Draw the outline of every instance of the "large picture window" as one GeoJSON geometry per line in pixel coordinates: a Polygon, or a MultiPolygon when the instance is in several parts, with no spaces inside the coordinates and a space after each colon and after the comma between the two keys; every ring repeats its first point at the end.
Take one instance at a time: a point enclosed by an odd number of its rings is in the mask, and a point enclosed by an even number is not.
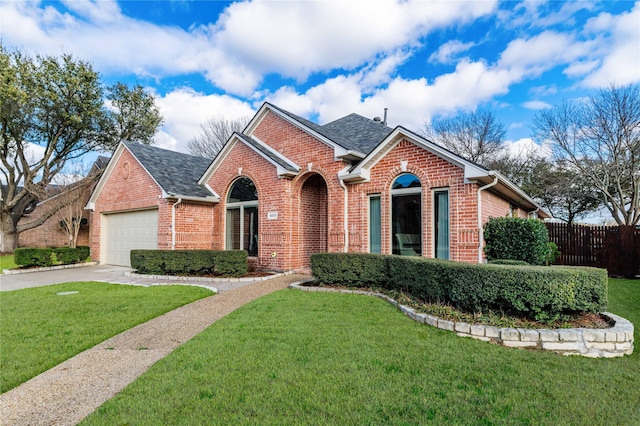
{"type": "Polygon", "coordinates": [[[422,256],[422,186],[418,177],[412,174],[407,173],[399,176],[395,179],[391,189],[392,213],[392,254],[405,255],[422,256]]]}
{"type": "Polygon", "coordinates": [[[258,256],[258,197],[255,185],[250,179],[243,177],[234,182],[227,198],[226,220],[225,247],[228,250],[237,249],[246,250],[249,256],[258,256]]]}

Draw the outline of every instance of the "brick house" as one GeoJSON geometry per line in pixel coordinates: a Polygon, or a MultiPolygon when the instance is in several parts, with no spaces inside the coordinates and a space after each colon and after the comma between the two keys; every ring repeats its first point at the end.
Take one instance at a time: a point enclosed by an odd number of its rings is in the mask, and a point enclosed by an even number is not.
{"type": "MultiPolygon", "coordinates": [[[[63,212],[61,208],[62,201],[58,201],[58,197],[67,197],[67,191],[76,192],[73,183],[67,187],[51,186],[50,191],[53,195],[32,205],[19,220],[18,225],[29,223],[36,220],[41,216],[46,214],[52,210],[58,211],[47,219],[39,226],[20,232],[18,239],[18,247],[61,247],[70,245],[69,236],[61,224],[63,212]]],[[[85,211],[81,218],[81,224],[76,242],[76,246],[89,246],[89,212],[85,211]]],[[[98,156],[87,175],[91,177],[105,169],[109,161],[109,157],[98,156]]],[[[88,201],[92,187],[78,194],[82,199],[78,200],[79,206],[83,205],[88,201]]]]}
{"type": "Polygon", "coordinates": [[[245,249],[255,267],[278,270],[307,268],[311,254],[318,252],[365,252],[434,257],[466,262],[482,262],[482,226],[491,216],[549,217],[547,213],[519,188],[495,171],[490,171],[464,159],[401,126],[392,129],[379,121],[352,114],[324,125],[319,125],[265,102],[242,133],[234,133],[213,161],[135,143],[123,143],[118,147],[87,204],[92,213],[90,237],[93,258],[103,263],[129,265],[129,251],[133,248],[188,249],[245,249]]]}

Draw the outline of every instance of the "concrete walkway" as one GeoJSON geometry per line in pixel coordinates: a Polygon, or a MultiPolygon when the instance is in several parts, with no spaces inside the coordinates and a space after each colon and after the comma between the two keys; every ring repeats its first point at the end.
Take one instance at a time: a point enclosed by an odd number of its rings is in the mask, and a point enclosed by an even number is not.
{"type": "MultiPolygon", "coordinates": [[[[286,288],[291,283],[308,279],[307,275],[282,275],[276,278],[263,281],[232,283],[215,283],[220,290],[220,294],[191,303],[124,332],[74,357],[5,393],[0,396],[0,421],[2,425],[75,425],[137,378],[156,362],[221,318],[246,303],[275,291],[286,288]]],[[[105,281],[114,279],[126,281],[125,270],[116,271],[107,267],[88,267],[76,272],[71,281],[82,281],[97,280],[101,273],[105,281]]],[[[0,276],[3,291],[15,285],[35,286],[51,284],[60,280],[65,274],[58,271],[49,271],[50,277],[22,277],[21,284],[16,284],[13,279],[20,276],[0,276]]]]}

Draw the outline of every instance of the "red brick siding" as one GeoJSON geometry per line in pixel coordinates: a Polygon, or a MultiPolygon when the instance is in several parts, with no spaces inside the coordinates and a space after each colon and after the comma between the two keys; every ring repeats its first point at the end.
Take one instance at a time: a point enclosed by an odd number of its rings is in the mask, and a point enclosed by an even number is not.
{"type": "MultiPolygon", "coordinates": [[[[213,207],[208,204],[200,204],[183,201],[175,207],[175,226],[176,230],[175,243],[175,249],[213,249],[213,236],[214,232],[213,207]]],[[[171,201],[172,205],[178,201],[171,201]]]]}
{"type": "Polygon", "coordinates": [[[325,250],[342,251],[344,246],[343,213],[344,193],[336,174],[346,165],[340,161],[335,161],[333,149],[277,116],[269,111],[254,132],[255,136],[297,164],[303,170],[293,179],[279,178],[274,165],[243,143],[237,143],[214,173],[208,184],[221,196],[221,203],[215,207],[214,222],[221,224],[214,229],[214,246],[223,249],[224,245],[226,198],[233,182],[242,175],[254,181],[258,194],[259,229],[258,262],[260,267],[274,269],[289,269],[309,266],[309,253],[326,244],[325,250]],[[320,179],[324,180],[326,187],[326,198],[325,202],[327,239],[324,243],[314,238],[312,243],[306,224],[315,217],[317,222],[317,204],[310,204],[311,196],[303,197],[306,179],[320,179]],[[269,212],[277,213],[277,219],[269,220],[267,216],[269,212]],[[304,246],[307,244],[319,244],[316,248],[304,246]]]}
{"type": "Polygon", "coordinates": [[[371,170],[370,182],[350,185],[350,208],[349,215],[350,251],[368,252],[368,194],[381,194],[382,253],[391,253],[391,200],[390,191],[393,181],[402,173],[414,173],[422,182],[423,249],[423,257],[434,257],[433,231],[434,227],[433,204],[433,191],[437,189],[447,189],[449,193],[450,223],[450,259],[468,262],[477,262],[478,235],[476,213],[476,184],[464,184],[463,170],[410,142],[405,140],[399,143],[378,163],[371,170]],[[406,160],[406,171],[402,171],[402,165],[406,160]]]}
{"type": "MultiPolygon", "coordinates": [[[[56,214],[48,219],[41,225],[35,228],[21,232],[18,239],[18,247],[56,247],[69,246],[69,242],[67,232],[63,231],[59,224],[62,219],[61,214],[56,214]]],[[[46,200],[42,205],[37,206],[31,214],[23,216],[20,220],[18,224],[24,224],[36,219],[41,213],[46,211],[49,207],[46,200]]],[[[89,246],[89,224],[81,226],[79,232],[77,242],[78,246],[89,246]]],[[[89,219],[89,212],[85,212],[82,218],[89,219]]]]}
{"type": "MultiPolygon", "coordinates": [[[[327,187],[325,182],[320,175],[314,174],[309,177],[302,186],[300,197],[300,220],[299,225],[301,229],[299,234],[301,237],[297,244],[301,249],[301,259],[310,259],[312,254],[317,253],[326,252],[328,248],[327,209],[327,187]]],[[[309,266],[305,263],[301,262],[300,266],[309,266]]]]}
{"type": "Polygon", "coordinates": [[[167,201],[161,198],[162,191],[159,187],[131,154],[125,149],[107,180],[96,202],[92,215],[90,235],[91,245],[91,255],[93,260],[100,260],[100,237],[101,217],[102,213],[111,212],[120,212],[148,208],[159,208],[159,215],[158,246],[162,249],[170,249],[171,239],[171,212],[167,201]]]}

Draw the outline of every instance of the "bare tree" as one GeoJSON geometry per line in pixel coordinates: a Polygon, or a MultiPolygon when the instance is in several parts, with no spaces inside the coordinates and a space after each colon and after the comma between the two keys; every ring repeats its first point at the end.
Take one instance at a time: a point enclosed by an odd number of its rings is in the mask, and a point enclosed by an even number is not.
{"type": "Polygon", "coordinates": [[[67,235],[69,247],[75,248],[77,245],[78,234],[83,223],[84,209],[89,196],[102,172],[100,169],[94,166],[86,175],[80,166],[75,166],[72,172],[57,180],[58,185],[51,185],[49,190],[51,197],[47,200],[49,208],[59,213],[54,217],[59,218],[59,225],[61,230],[67,235]]]}
{"type": "Polygon", "coordinates": [[[535,136],[552,144],[555,156],[571,165],[596,191],[618,225],[637,225],[640,221],[640,84],[621,87],[612,85],[584,103],[566,102],[551,109],[539,112],[534,119],[533,125],[535,136]]]}
{"type": "Polygon", "coordinates": [[[250,120],[250,117],[242,117],[234,119],[228,119],[221,116],[213,116],[200,125],[200,134],[188,141],[187,147],[191,155],[214,159],[221,149],[234,132],[241,132],[246,126],[250,120]]]}
{"type": "Polygon", "coordinates": [[[504,124],[499,121],[492,110],[482,109],[469,113],[463,113],[455,117],[431,121],[431,125],[426,126],[426,136],[458,155],[471,161],[484,165],[504,152],[505,128],[504,124]]]}

